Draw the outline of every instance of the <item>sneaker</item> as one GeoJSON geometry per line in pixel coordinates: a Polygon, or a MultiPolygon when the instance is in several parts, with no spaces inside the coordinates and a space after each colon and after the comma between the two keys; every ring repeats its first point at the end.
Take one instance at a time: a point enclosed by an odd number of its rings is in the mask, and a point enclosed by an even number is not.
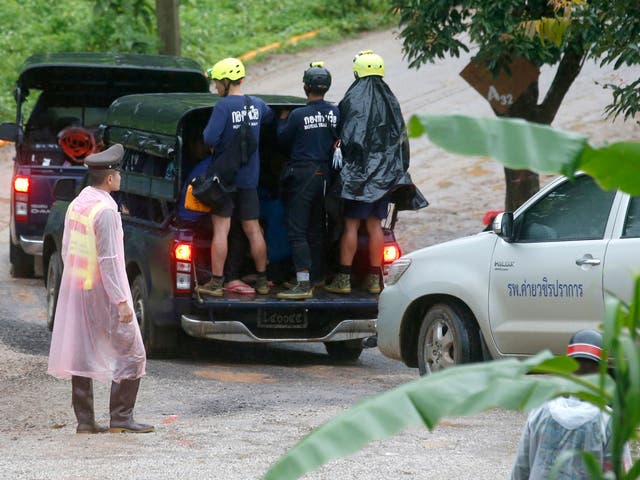
{"type": "Polygon", "coordinates": [[[255,284],[255,289],[258,294],[262,295],[266,295],[270,293],[270,286],[268,281],[266,277],[258,276],[258,277],[255,284]]]}
{"type": "MultiPolygon", "coordinates": [[[[294,287],[295,287],[298,282],[295,278],[291,278],[293,279],[282,281],[282,286],[288,290],[294,287]]],[[[324,286],[324,277],[318,280],[313,280],[311,281],[311,285],[313,285],[313,288],[323,288],[324,286]]]]}
{"type": "Polygon", "coordinates": [[[292,278],[283,282],[282,285],[285,289],[292,289],[297,283],[297,281],[295,277],[292,277],[292,278]]]}
{"type": "Polygon", "coordinates": [[[334,278],[330,284],[324,286],[325,290],[334,293],[339,293],[346,294],[351,292],[350,275],[343,273],[338,273],[334,278]]]}
{"type": "Polygon", "coordinates": [[[205,294],[216,297],[222,297],[224,294],[223,284],[221,280],[217,280],[213,278],[203,285],[196,286],[196,291],[200,293],[205,294]]]}
{"type": "Polygon", "coordinates": [[[313,298],[313,291],[311,286],[309,282],[303,282],[305,281],[296,283],[292,288],[287,290],[277,293],[277,298],[284,299],[291,299],[298,300],[309,299],[313,298]]]}
{"type": "Polygon", "coordinates": [[[375,294],[379,294],[381,291],[380,283],[380,279],[378,274],[368,274],[366,278],[366,288],[369,293],[375,294]]]}
{"type": "MultiPolygon", "coordinates": [[[[282,283],[282,286],[286,289],[291,289],[297,284],[297,280],[294,276],[294,278],[287,280],[282,283]]],[[[325,286],[325,282],[324,278],[320,278],[322,279],[315,280],[311,281],[313,288],[321,288],[325,286]]]]}

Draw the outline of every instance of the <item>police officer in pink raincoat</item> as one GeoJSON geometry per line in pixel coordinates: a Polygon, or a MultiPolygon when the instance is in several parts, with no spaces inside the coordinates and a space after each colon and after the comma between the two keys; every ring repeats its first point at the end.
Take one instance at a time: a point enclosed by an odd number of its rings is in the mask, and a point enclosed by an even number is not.
{"type": "Polygon", "coordinates": [[[122,145],[116,143],[105,151],[90,155],[85,159],[89,183],[70,204],[66,214],[61,253],[64,266],[57,304],[49,358],[48,373],[59,378],[72,378],[72,403],[77,420],[77,433],[101,433],[108,430],[95,422],[93,403],[93,380],[111,383],[110,406],[110,432],[152,432],[155,427],[134,422],[133,411],[141,377],[145,374],[146,355],[139,327],[132,308],[132,297],[125,269],[122,222],[116,204],[110,194],[120,188],[120,165],[124,152],[122,145]]]}

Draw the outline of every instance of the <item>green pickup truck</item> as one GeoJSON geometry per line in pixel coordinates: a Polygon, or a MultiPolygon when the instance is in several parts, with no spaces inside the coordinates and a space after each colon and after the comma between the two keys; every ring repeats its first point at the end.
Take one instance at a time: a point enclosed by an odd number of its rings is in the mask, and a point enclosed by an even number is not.
{"type": "MultiPolygon", "coordinates": [[[[229,293],[219,298],[197,295],[195,285],[207,282],[210,274],[211,221],[208,215],[195,222],[183,222],[178,215],[178,204],[181,192],[193,167],[199,160],[192,155],[191,139],[200,137],[219,96],[206,93],[167,93],[124,96],[118,99],[109,108],[103,126],[105,144],[120,143],[126,148],[121,173],[121,191],[114,194],[122,212],[126,267],[132,289],[135,310],[149,356],[176,354],[182,332],[194,337],[235,342],[323,342],[332,358],[347,361],[357,359],[365,346],[374,343],[362,341],[375,336],[378,296],[358,287],[358,280],[365,277],[368,260],[366,231],[362,235],[354,267],[353,291],[350,295],[333,294],[318,288],[311,300],[283,300],[275,297],[284,287],[278,281],[269,295],[245,295],[229,293]]],[[[82,185],[66,186],[61,182],[56,189],[59,199],[53,207],[45,230],[43,251],[46,274],[49,325],[52,325],[61,271],[60,249],[64,217],[68,201],[82,185]]],[[[277,184],[286,156],[276,141],[276,128],[274,124],[262,126],[260,146],[261,168],[260,188],[269,189],[269,202],[279,202],[277,184]]],[[[396,214],[392,204],[391,212],[384,226],[387,265],[401,254],[393,233],[396,214]]],[[[305,105],[305,98],[259,95],[276,112],[305,105]]],[[[263,221],[269,251],[275,251],[287,238],[273,241],[268,233],[273,226],[266,217],[263,221]]],[[[327,259],[338,256],[338,242],[332,243],[327,232],[327,259]]]]}

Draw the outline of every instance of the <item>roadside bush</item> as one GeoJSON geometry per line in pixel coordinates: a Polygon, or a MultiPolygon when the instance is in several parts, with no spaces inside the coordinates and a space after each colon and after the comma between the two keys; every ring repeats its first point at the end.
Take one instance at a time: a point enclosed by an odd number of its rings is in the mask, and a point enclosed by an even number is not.
{"type": "Polygon", "coordinates": [[[86,49],[92,51],[120,51],[136,53],[157,53],[159,43],[156,35],[155,16],[154,8],[149,0],[111,0],[109,1],[96,1],[92,13],[93,20],[87,27],[86,37],[87,41],[86,49]]]}

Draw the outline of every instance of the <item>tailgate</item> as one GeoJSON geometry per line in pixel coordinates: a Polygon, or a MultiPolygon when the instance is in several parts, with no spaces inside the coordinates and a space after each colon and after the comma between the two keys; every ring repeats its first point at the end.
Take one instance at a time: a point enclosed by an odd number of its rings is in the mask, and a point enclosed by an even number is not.
{"type": "Polygon", "coordinates": [[[82,181],[86,172],[86,168],[81,166],[75,167],[67,167],[57,166],[53,167],[37,166],[23,166],[16,169],[16,177],[20,176],[28,178],[29,182],[28,193],[28,212],[26,221],[20,222],[16,220],[16,227],[21,224],[28,225],[26,229],[28,234],[42,234],[45,225],[52,205],[54,200],[53,195],[53,190],[57,180],[64,178],[74,178],[78,182],[82,181]]]}
{"type": "Polygon", "coordinates": [[[375,334],[375,320],[377,315],[378,295],[362,291],[355,291],[347,295],[334,294],[319,288],[314,289],[314,298],[306,300],[280,300],[274,295],[283,288],[277,287],[268,295],[244,295],[227,293],[221,298],[195,294],[197,307],[192,315],[183,315],[182,322],[183,328],[192,336],[230,340],[259,342],[264,341],[328,341],[361,339],[375,334]]]}

